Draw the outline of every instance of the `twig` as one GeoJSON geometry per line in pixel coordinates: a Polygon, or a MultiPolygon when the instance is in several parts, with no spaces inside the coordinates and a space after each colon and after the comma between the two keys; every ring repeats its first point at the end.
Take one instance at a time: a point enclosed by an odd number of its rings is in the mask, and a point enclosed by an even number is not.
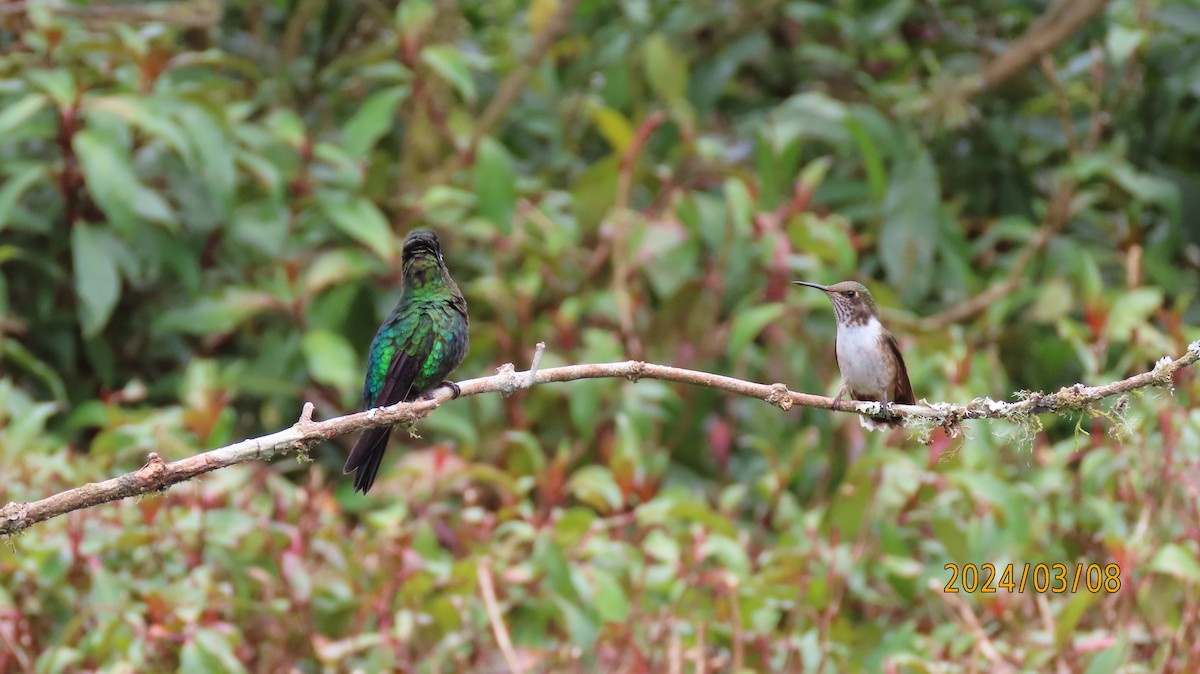
{"type": "Polygon", "coordinates": [[[967,602],[956,594],[943,593],[942,595],[957,611],[962,621],[975,638],[976,647],[988,660],[992,662],[994,667],[991,671],[1006,674],[1016,670],[1012,663],[1000,653],[995,648],[983,627],[967,602]]]}
{"type": "Polygon", "coordinates": [[[558,37],[568,24],[580,0],[562,0],[555,13],[546,24],[522,59],[521,64],[502,81],[488,105],[480,116],[472,136],[470,147],[472,151],[500,120],[514,102],[535,68],[558,37]]]}
{"type": "Polygon", "coordinates": [[[996,302],[1016,290],[1027,267],[1070,219],[1070,204],[1075,194],[1076,182],[1071,179],[1064,179],[1051,197],[1047,207],[1046,217],[1041,227],[1036,231],[1017,256],[1004,279],[994,284],[981,293],[930,316],[915,320],[899,314],[888,316],[888,321],[924,333],[941,331],[950,325],[960,323],[984,311],[996,302]]]}
{"type": "Polygon", "coordinates": [[[1078,154],[1077,144],[1074,131],[1074,126],[1070,108],[1070,101],[1061,82],[1052,56],[1047,53],[1041,56],[1039,60],[1039,67],[1051,85],[1055,95],[1057,111],[1067,147],[1068,158],[1075,159],[1078,154]]]}
{"type": "Polygon", "coordinates": [[[530,368],[526,375],[522,384],[522,388],[527,389],[531,387],[535,382],[537,372],[539,368],[541,359],[544,353],[546,346],[545,342],[537,342],[534,355],[532,359],[530,368]]]}
{"type": "MultiPolygon", "coordinates": [[[[1049,602],[1044,594],[1037,593],[1035,601],[1039,615],[1042,621],[1042,625],[1047,634],[1047,638],[1050,642],[1054,642],[1056,638],[1055,620],[1049,602]]],[[[1060,649],[1055,657],[1057,673],[1062,674],[1070,674],[1071,670],[1066,661],[1065,649],[1060,649]]]]}
{"type": "Polygon", "coordinates": [[[1036,22],[1015,42],[979,72],[976,87],[977,91],[993,88],[1010,78],[1067,39],[1081,25],[1103,10],[1109,0],[1072,0],[1064,3],[1052,3],[1046,12],[1046,18],[1036,22]]]}
{"type": "MultiPolygon", "coordinates": [[[[188,28],[208,28],[216,26],[220,21],[221,3],[205,0],[191,0],[187,2],[177,1],[171,6],[153,6],[144,8],[129,4],[97,4],[82,6],[65,3],[35,3],[53,13],[89,20],[128,24],[145,23],[165,23],[188,28]]],[[[28,2],[11,2],[0,5],[0,16],[26,13],[30,7],[28,2]]]]}
{"type": "Polygon", "coordinates": [[[30,660],[29,653],[9,634],[7,630],[0,628],[0,640],[14,656],[23,671],[30,672],[34,671],[33,664],[30,660]]]}
{"type": "Polygon", "coordinates": [[[744,665],[744,636],[742,628],[742,620],[740,608],[739,586],[737,577],[730,573],[726,580],[728,594],[730,601],[732,628],[732,672],[739,673],[743,671],[744,665]]]}
{"type": "MultiPolygon", "coordinates": [[[[1049,394],[1030,392],[1017,402],[996,401],[983,396],[966,404],[890,405],[884,410],[879,403],[841,400],[789,390],[785,384],[762,384],[716,374],[637,361],[572,365],[538,370],[532,377],[534,385],[598,378],[653,379],[710,388],[758,399],[786,410],[795,406],[901,419],[921,419],[946,427],[950,433],[958,433],[964,420],[992,418],[1011,419],[1080,408],[1108,397],[1151,386],[1170,386],[1174,374],[1200,360],[1200,340],[1195,341],[1180,358],[1162,357],[1152,370],[1099,386],[1074,385],[1049,394]]],[[[0,509],[0,535],[16,533],[36,523],[76,510],[156,491],[224,467],[302,450],[323,441],[367,429],[421,419],[454,397],[448,386],[436,390],[430,399],[372,409],[322,421],[300,419],[290,428],[168,463],[152,452],[146,465],[136,471],[108,480],[76,487],[38,501],[8,504],[0,509]]],[[[528,373],[514,373],[510,363],[499,374],[459,382],[460,397],[512,390],[514,377],[523,382],[528,373]]]]}
{"type": "Polygon", "coordinates": [[[279,51],[280,63],[291,64],[295,62],[302,48],[305,31],[311,28],[314,20],[323,9],[325,5],[325,0],[299,0],[292,10],[281,37],[279,51]]]}
{"type": "Polygon", "coordinates": [[[673,626],[669,627],[670,633],[668,649],[668,674],[683,674],[683,652],[681,635],[678,630],[673,626]]]}
{"type": "Polygon", "coordinates": [[[476,561],[478,581],[487,613],[500,650],[507,664],[511,674],[524,674],[523,670],[515,652],[498,603],[490,568],[490,557],[484,556],[476,561]]]}

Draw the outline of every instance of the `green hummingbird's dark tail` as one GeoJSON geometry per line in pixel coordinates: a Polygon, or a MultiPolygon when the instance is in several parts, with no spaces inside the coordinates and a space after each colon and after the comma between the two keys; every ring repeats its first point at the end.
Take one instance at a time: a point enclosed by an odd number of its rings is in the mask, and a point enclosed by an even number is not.
{"type": "Polygon", "coordinates": [[[344,467],[345,474],[356,470],[354,483],[355,491],[361,491],[364,495],[370,490],[379,470],[383,456],[387,447],[392,427],[371,428],[363,432],[350,453],[344,467]]]}

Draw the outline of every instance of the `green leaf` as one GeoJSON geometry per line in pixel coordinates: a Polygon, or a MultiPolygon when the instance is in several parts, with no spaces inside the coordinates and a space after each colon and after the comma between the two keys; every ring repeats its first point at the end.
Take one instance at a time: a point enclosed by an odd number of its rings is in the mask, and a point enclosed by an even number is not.
{"type": "Polygon", "coordinates": [[[0,335],[0,357],[24,369],[37,378],[41,380],[50,391],[55,400],[64,405],[68,402],[65,386],[61,376],[53,367],[37,357],[20,342],[13,339],[6,339],[0,335]]]}
{"type": "Polygon", "coordinates": [[[791,97],[773,114],[769,117],[761,132],[776,152],[782,153],[800,139],[809,138],[821,139],[834,144],[843,144],[848,137],[846,118],[848,113],[846,104],[822,92],[808,91],[791,97]]]}
{"type": "Polygon", "coordinates": [[[177,113],[194,154],[199,160],[198,170],[208,188],[209,193],[216,205],[217,212],[224,216],[231,213],[236,182],[235,150],[231,134],[216,114],[198,105],[189,105],[180,108],[177,113]]]}
{"type": "Polygon", "coordinates": [[[223,672],[233,674],[246,671],[237,657],[229,634],[210,628],[200,628],[196,630],[194,638],[185,644],[180,659],[180,671],[186,674],[203,674],[223,672]]]}
{"type": "Polygon", "coordinates": [[[32,405],[10,419],[6,419],[6,426],[2,434],[6,452],[14,453],[24,451],[46,441],[47,436],[45,430],[46,421],[60,409],[58,403],[45,402],[32,405]]]}
{"type": "Polygon", "coordinates": [[[699,551],[703,558],[707,559],[711,558],[717,561],[719,566],[741,578],[746,576],[750,569],[750,560],[744,548],[733,539],[717,533],[710,533],[704,540],[699,551]]]}
{"type": "Polygon", "coordinates": [[[884,200],[887,188],[887,180],[885,166],[878,148],[857,114],[850,114],[845,117],[845,127],[854,141],[862,159],[867,178],[868,186],[872,201],[878,204],[884,200]]]}
{"type": "Polygon", "coordinates": [[[504,146],[491,138],[483,138],[480,143],[474,169],[474,182],[480,213],[494,224],[503,236],[512,232],[512,221],[517,199],[516,173],[508,153],[504,146]]]}
{"type": "Polygon", "coordinates": [[[1105,45],[1113,64],[1124,64],[1136,50],[1142,46],[1147,41],[1147,33],[1143,30],[1129,28],[1113,22],[1109,27],[1105,45]]]}
{"type": "Polygon", "coordinates": [[[565,547],[570,547],[579,543],[591,530],[592,525],[598,518],[594,511],[581,507],[572,507],[563,512],[554,525],[555,542],[565,547]]]}
{"type": "Polygon", "coordinates": [[[50,100],[44,95],[39,93],[31,93],[16,102],[6,106],[0,112],[0,137],[6,136],[37,114],[50,100]]]}
{"type": "Polygon", "coordinates": [[[619,623],[623,622],[628,618],[630,611],[630,604],[629,599],[621,583],[610,573],[594,566],[591,569],[591,580],[594,587],[595,606],[598,614],[602,621],[619,623]]]}
{"type": "Polygon", "coordinates": [[[610,155],[593,164],[581,173],[571,186],[572,205],[581,227],[587,232],[599,224],[612,205],[618,179],[620,156],[610,155]]]}
{"type": "Polygon", "coordinates": [[[395,257],[394,239],[390,224],[373,202],[362,196],[353,197],[341,191],[326,190],[318,193],[317,199],[324,212],[338,229],[355,240],[365,245],[386,262],[391,262],[395,257]]]}
{"type": "Polygon", "coordinates": [[[617,154],[623,154],[632,141],[634,134],[634,130],[625,116],[615,109],[602,105],[594,105],[591,109],[592,119],[601,134],[617,154]]]}
{"type": "Polygon", "coordinates": [[[771,303],[763,305],[755,306],[738,312],[731,329],[728,347],[728,353],[730,358],[736,359],[757,335],[769,324],[779,319],[783,314],[785,307],[780,303],[771,303]]]}
{"type": "Polygon", "coordinates": [[[1190,550],[1178,544],[1169,543],[1162,546],[1156,553],[1149,563],[1148,567],[1151,572],[1165,574],[1190,583],[1200,582],[1200,563],[1190,550]]]}
{"type": "Polygon", "coordinates": [[[298,149],[305,142],[307,135],[305,124],[297,113],[290,108],[277,108],[270,113],[265,121],[265,125],[276,138],[298,149]]]}
{"type": "Polygon", "coordinates": [[[1113,302],[1109,314],[1106,329],[1108,335],[1114,342],[1128,342],[1134,330],[1139,326],[1145,324],[1147,319],[1162,305],[1163,299],[1162,291],[1157,288],[1138,288],[1122,294],[1113,302]]]}
{"type": "MultiPolygon", "coordinates": [[[[396,114],[399,104],[408,97],[409,91],[408,86],[395,86],[374,93],[366,99],[358,110],[347,122],[343,130],[343,144],[348,153],[357,157],[365,157],[380,139],[394,128],[396,121],[396,114]]],[[[402,8],[410,3],[401,3],[402,8]]]]}
{"type": "Polygon", "coordinates": [[[303,287],[305,294],[311,297],[330,287],[362,278],[370,268],[370,259],[367,253],[358,249],[346,248],[340,248],[320,253],[306,268],[303,287]]]}
{"type": "Polygon", "coordinates": [[[933,277],[933,254],[935,249],[940,203],[940,193],[936,171],[930,154],[923,147],[910,161],[898,164],[893,169],[892,178],[883,207],[885,218],[880,234],[879,254],[890,283],[908,300],[913,300],[927,293],[933,277]]]}
{"type": "Polygon", "coordinates": [[[150,136],[161,140],[173,149],[188,166],[195,166],[194,156],[180,126],[159,106],[151,100],[130,96],[106,96],[87,99],[83,108],[91,114],[95,111],[111,114],[140,129],[150,136]]]}
{"type": "Polygon", "coordinates": [[[833,160],[832,156],[824,156],[813,160],[800,171],[797,181],[807,189],[810,193],[815,192],[824,180],[832,164],[833,160]]]}
{"type": "Polygon", "coordinates": [[[580,606],[564,598],[556,597],[556,602],[562,614],[568,637],[575,646],[585,651],[590,650],[594,645],[598,637],[599,627],[597,620],[580,606]]]}
{"type": "Polygon", "coordinates": [[[78,222],[72,229],[72,252],[76,293],[80,299],[79,316],[83,335],[87,338],[98,333],[106,324],[120,296],[120,278],[116,259],[119,245],[108,229],[78,222]]]}
{"type": "Polygon", "coordinates": [[[1084,674],[1115,674],[1123,670],[1122,665],[1129,663],[1125,637],[1119,636],[1116,643],[1092,655],[1091,660],[1084,674]]]}
{"type": "Polygon", "coordinates": [[[324,142],[318,142],[313,149],[314,157],[328,166],[330,176],[324,181],[328,186],[340,188],[353,193],[362,192],[364,173],[360,161],[346,152],[340,145],[324,142]]]}
{"type": "Polygon", "coordinates": [[[72,145],[80,161],[88,191],[109,220],[126,236],[132,233],[136,218],[135,202],[141,186],[136,177],[127,153],[108,137],[92,130],[86,129],[75,134],[72,145]]]}
{"type": "Polygon", "coordinates": [[[644,44],[643,53],[647,78],[652,89],[662,102],[669,105],[684,98],[688,81],[688,69],[687,62],[663,35],[655,33],[648,38],[644,44]]]}
{"type": "Polygon", "coordinates": [[[169,310],[155,319],[154,326],[155,330],[201,335],[219,334],[231,331],[252,317],[267,310],[278,307],[281,303],[273,295],[260,291],[237,289],[226,290],[222,296],[215,298],[204,298],[189,306],[169,310]]]}
{"type": "Polygon", "coordinates": [[[462,97],[469,103],[473,103],[476,98],[476,91],[475,84],[468,66],[459,49],[450,45],[433,45],[424,48],[421,53],[422,60],[428,65],[440,76],[456,88],[462,97]]]}
{"type": "Polygon", "coordinates": [[[685,229],[676,225],[651,223],[645,228],[640,246],[637,252],[637,257],[647,261],[644,271],[656,295],[663,298],[670,297],[682,287],[684,283],[699,276],[699,262],[701,242],[685,229]]]}
{"type": "Polygon", "coordinates": [[[322,330],[313,330],[304,335],[301,346],[309,371],[316,381],[333,386],[342,391],[353,390],[359,383],[358,360],[354,351],[345,338],[340,335],[322,330]]]}
{"type": "Polygon", "coordinates": [[[395,15],[395,25],[403,31],[406,36],[417,36],[431,22],[436,14],[436,8],[431,0],[406,0],[398,4],[395,15]]]}
{"type": "MultiPolygon", "coordinates": [[[[1095,602],[1100,595],[1085,591],[1080,591],[1071,596],[1065,607],[1060,612],[1056,621],[1055,630],[1056,643],[1061,647],[1069,643],[1070,638],[1077,633],[1076,628],[1082,616],[1095,602]]],[[[1080,586],[1084,585],[1082,580],[1080,586]]]]}
{"type": "Polygon", "coordinates": [[[737,177],[731,176],[726,179],[724,187],[726,201],[734,233],[739,237],[748,236],[752,228],[753,216],[756,210],[754,198],[745,182],[737,177]]]}
{"type": "Polygon", "coordinates": [[[72,74],[63,68],[53,70],[36,70],[27,74],[29,81],[35,86],[49,95],[60,109],[67,109],[74,105],[77,97],[77,89],[72,74]]]}
{"type": "Polygon", "coordinates": [[[611,472],[607,467],[598,465],[589,465],[576,470],[571,476],[567,486],[568,491],[577,499],[600,512],[609,512],[617,510],[621,505],[623,499],[621,491],[614,479],[611,472]]]}
{"type": "Polygon", "coordinates": [[[655,527],[647,536],[640,547],[652,558],[669,566],[674,566],[678,564],[682,553],[678,542],[655,527]]]}
{"type": "Polygon", "coordinates": [[[31,164],[22,170],[6,180],[0,191],[0,232],[10,223],[14,211],[24,193],[31,187],[40,181],[48,177],[47,167],[43,164],[31,164]]]}

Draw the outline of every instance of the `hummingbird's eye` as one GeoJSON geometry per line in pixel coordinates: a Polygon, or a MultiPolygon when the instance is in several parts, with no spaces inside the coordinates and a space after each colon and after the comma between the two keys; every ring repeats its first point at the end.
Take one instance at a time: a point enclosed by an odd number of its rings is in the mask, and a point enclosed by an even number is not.
{"type": "Polygon", "coordinates": [[[856,296],[856,291],[848,291],[843,294],[847,297],[851,297],[852,298],[856,296]]]}

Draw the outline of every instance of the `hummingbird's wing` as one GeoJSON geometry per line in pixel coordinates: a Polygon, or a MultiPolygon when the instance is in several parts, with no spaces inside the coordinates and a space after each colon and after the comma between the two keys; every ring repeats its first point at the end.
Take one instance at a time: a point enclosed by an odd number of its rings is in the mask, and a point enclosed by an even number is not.
{"type": "MultiPolygon", "coordinates": [[[[377,393],[373,398],[365,401],[368,407],[387,406],[414,398],[413,385],[421,372],[435,339],[434,321],[427,313],[419,311],[401,313],[398,321],[390,322],[383,327],[391,330],[391,359],[377,393]]],[[[344,468],[345,474],[355,470],[355,490],[366,494],[372,486],[379,469],[392,429],[391,425],[364,430],[348,456],[344,468]]],[[[368,393],[372,378],[368,377],[368,393]]]]}
{"type": "Polygon", "coordinates": [[[434,336],[433,321],[425,314],[421,314],[400,339],[397,352],[395,353],[384,377],[383,384],[373,406],[386,406],[411,399],[413,384],[420,374],[426,359],[433,347],[434,336]]]}
{"type": "Polygon", "coordinates": [[[911,385],[904,360],[901,354],[897,341],[893,335],[885,331],[887,345],[891,351],[897,365],[896,387],[891,402],[910,405],[915,404],[915,397],[911,385]]]}

